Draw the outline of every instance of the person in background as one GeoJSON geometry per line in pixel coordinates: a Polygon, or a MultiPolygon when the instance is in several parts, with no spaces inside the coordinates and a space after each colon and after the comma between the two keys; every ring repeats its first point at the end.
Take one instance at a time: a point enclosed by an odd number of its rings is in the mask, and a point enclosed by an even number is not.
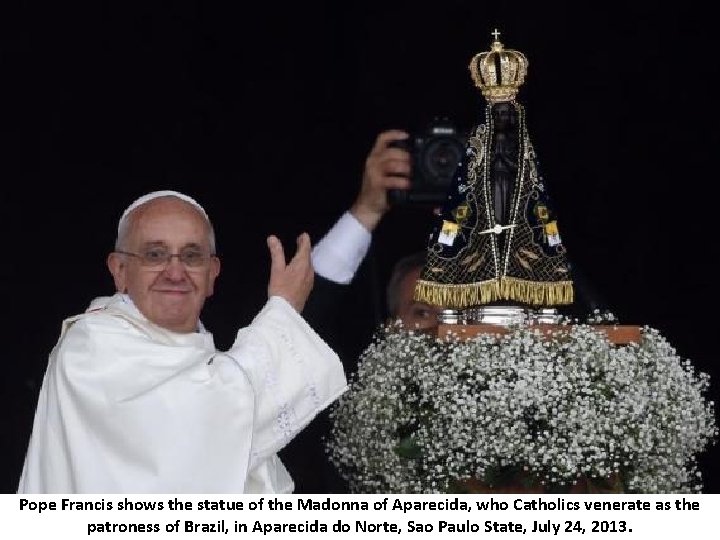
{"type": "Polygon", "coordinates": [[[226,352],[217,351],[212,338],[199,319],[205,300],[212,294],[220,268],[212,225],[204,209],[192,197],[173,191],[157,191],[138,198],[123,213],[118,226],[116,243],[106,262],[118,292],[94,299],[86,312],[66,319],[48,364],[41,390],[18,493],[288,493],[294,483],[276,453],[348,387],[339,358],[300,316],[314,281],[309,236],[304,233],[297,238],[297,253],[287,263],[282,245],[274,235],[267,238],[271,261],[267,303],[248,327],[239,330],[233,346],[226,352]]]}
{"type": "Polygon", "coordinates": [[[405,329],[427,331],[437,327],[442,307],[432,305],[413,299],[416,283],[419,278],[427,257],[425,251],[420,251],[403,257],[395,263],[386,290],[386,303],[390,321],[400,321],[405,329]]]}

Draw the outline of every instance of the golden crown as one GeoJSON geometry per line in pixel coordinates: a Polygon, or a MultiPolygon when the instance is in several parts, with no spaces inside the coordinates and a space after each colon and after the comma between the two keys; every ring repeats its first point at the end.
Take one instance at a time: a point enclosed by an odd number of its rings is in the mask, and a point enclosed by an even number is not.
{"type": "Polygon", "coordinates": [[[500,33],[496,30],[491,34],[495,37],[490,50],[476,54],[472,59],[469,66],[475,85],[480,88],[487,101],[491,103],[510,101],[514,99],[527,74],[528,60],[523,54],[517,51],[503,48],[503,44],[498,39],[500,33]]]}

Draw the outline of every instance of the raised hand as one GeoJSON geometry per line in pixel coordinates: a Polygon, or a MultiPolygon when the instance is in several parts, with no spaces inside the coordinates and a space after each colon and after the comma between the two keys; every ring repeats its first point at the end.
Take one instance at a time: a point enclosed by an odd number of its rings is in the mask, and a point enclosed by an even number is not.
{"type": "Polygon", "coordinates": [[[357,198],[350,211],[367,230],[373,231],[379,221],[389,208],[389,203],[387,193],[389,189],[408,189],[410,185],[409,177],[411,170],[411,163],[410,154],[402,149],[388,146],[392,141],[408,139],[408,133],[397,130],[389,130],[378,135],[374,145],[366,160],[362,184],[357,198]]]}
{"type": "Polygon", "coordinates": [[[297,239],[297,250],[290,262],[286,264],[286,259],[282,244],[276,236],[272,235],[267,238],[267,242],[271,257],[271,264],[268,288],[268,296],[281,296],[299,312],[301,312],[312,289],[314,277],[314,270],[310,259],[311,247],[310,236],[306,233],[302,233],[297,239]]]}

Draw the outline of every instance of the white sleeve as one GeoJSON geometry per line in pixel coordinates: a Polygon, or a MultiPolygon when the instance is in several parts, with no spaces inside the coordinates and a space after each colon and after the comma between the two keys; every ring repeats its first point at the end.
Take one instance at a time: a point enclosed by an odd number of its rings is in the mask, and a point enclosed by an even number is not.
{"type": "Polygon", "coordinates": [[[312,251],[312,261],[316,273],[325,278],[336,283],[343,284],[350,283],[362,261],[366,255],[371,242],[371,234],[350,212],[346,212],[317,244],[312,251]]]}
{"type": "Polygon", "coordinates": [[[254,402],[253,436],[250,460],[250,468],[266,459],[283,447],[322,410],[335,400],[348,387],[342,365],[338,357],[287,302],[279,296],[273,296],[249,326],[240,330],[233,347],[225,354],[233,359],[244,373],[253,389],[254,402]]]}

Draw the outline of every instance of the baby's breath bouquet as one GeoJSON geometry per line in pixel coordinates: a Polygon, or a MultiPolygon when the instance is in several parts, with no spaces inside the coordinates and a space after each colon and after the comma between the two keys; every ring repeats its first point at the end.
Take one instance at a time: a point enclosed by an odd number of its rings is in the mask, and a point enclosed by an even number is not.
{"type": "Polygon", "coordinates": [[[436,493],[463,490],[474,483],[502,487],[503,478],[511,476],[547,491],[570,491],[581,482],[610,482],[612,490],[643,493],[700,492],[703,483],[695,459],[717,436],[713,402],[704,398],[710,379],[680,357],[658,331],[645,327],[640,343],[617,347],[589,325],[570,325],[555,334],[543,336],[529,325],[502,336],[485,334],[469,340],[440,340],[429,335],[404,331],[396,326],[385,326],[362,355],[349,390],[332,410],[333,427],[328,446],[331,460],[349,482],[352,492],[436,493]]]}

